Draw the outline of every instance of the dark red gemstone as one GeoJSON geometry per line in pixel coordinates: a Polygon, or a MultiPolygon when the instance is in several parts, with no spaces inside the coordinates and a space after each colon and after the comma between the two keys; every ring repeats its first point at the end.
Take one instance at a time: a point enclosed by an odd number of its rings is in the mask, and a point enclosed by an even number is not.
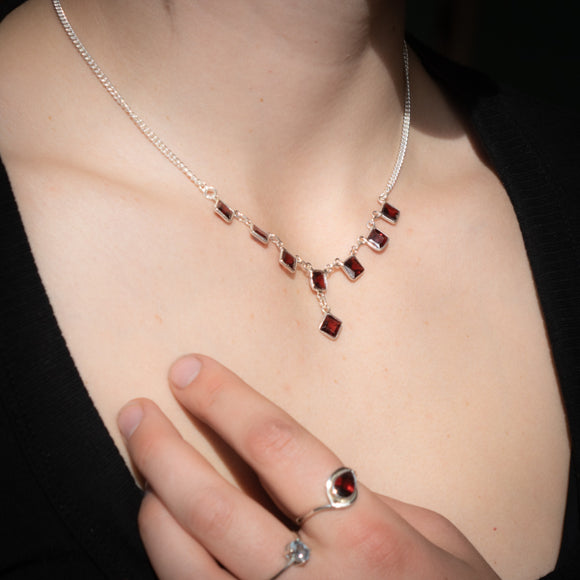
{"type": "Polygon", "coordinates": [[[328,313],[325,317],[320,326],[320,331],[332,339],[336,339],[341,329],[342,323],[339,319],[328,313]]]}
{"type": "Polygon", "coordinates": [[[310,279],[312,290],[320,292],[326,291],[327,287],[327,277],[324,271],[318,270],[314,270],[310,272],[310,279]]]}
{"type": "Polygon", "coordinates": [[[218,216],[228,223],[232,221],[234,213],[233,210],[222,201],[218,200],[215,206],[215,211],[218,216]]]}
{"type": "Polygon", "coordinates": [[[254,225],[251,226],[250,232],[253,238],[263,244],[268,244],[269,238],[269,234],[261,229],[254,225]]]}
{"type": "Polygon", "coordinates": [[[367,241],[369,246],[375,251],[379,251],[383,250],[386,246],[388,242],[388,237],[378,229],[373,228],[367,237],[367,241]]]}
{"type": "Polygon", "coordinates": [[[333,496],[338,497],[345,498],[349,497],[354,493],[356,488],[356,484],[355,477],[351,470],[345,472],[340,475],[334,480],[334,484],[331,492],[333,496]]]}
{"type": "Polygon", "coordinates": [[[280,263],[284,268],[293,273],[296,269],[296,260],[295,256],[288,252],[286,249],[282,249],[280,256],[280,263]]]}
{"type": "Polygon", "coordinates": [[[400,213],[399,210],[394,207],[388,203],[385,203],[382,208],[381,213],[381,217],[390,223],[394,225],[397,221],[400,213]]]}
{"type": "Polygon", "coordinates": [[[357,258],[354,256],[352,256],[343,262],[342,268],[344,272],[351,280],[355,280],[364,272],[364,268],[357,258]]]}

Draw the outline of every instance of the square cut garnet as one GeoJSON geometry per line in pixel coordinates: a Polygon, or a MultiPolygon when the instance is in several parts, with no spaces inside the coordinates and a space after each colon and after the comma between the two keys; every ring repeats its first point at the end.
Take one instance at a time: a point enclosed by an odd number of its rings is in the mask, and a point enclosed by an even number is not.
{"type": "Polygon", "coordinates": [[[376,251],[382,251],[386,246],[388,242],[388,238],[386,235],[376,228],[373,228],[367,237],[367,241],[369,246],[376,251]]]}
{"type": "Polygon", "coordinates": [[[333,340],[337,338],[339,333],[341,329],[342,323],[339,319],[328,313],[323,320],[319,328],[322,333],[333,340]]]}
{"type": "Polygon", "coordinates": [[[232,221],[234,213],[233,210],[222,201],[217,199],[215,206],[215,213],[220,217],[226,222],[229,223],[232,221]]]}
{"type": "Polygon", "coordinates": [[[281,251],[279,261],[282,266],[288,271],[292,273],[296,272],[296,257],[283,248],[281,251]]]}
{"type": "Polygon", "coordinates": [[[394,207],[388,203],[385,203],[382,208],[380,215],[383,219],[392,224],[396,224],[400,214],[399,210],[394,207]]]}
{"type": "Polygon", "coordinates": [[[364,272],[364,268],[360,262],[355,256],[352,256],[343,262],[342,268],[343,272],[347,275],[349,279],[353,281],[357,279],[364,272]]]}
{"type": "Polygon", "coordinates": [[[312,270],[310,273],[310,282],[312,290],[316,292],[322,292],[326,291],[327,287],[327,277],[325,272],[321,270],[312,270]]]}
{"type": "Polygon", "coordinates": [[[269,234],[261,229],[254,225],[251,226],[250,232],[253,238],[257,240],[259,242],[265,245],[267,245],[269,240],[269,234]]]}

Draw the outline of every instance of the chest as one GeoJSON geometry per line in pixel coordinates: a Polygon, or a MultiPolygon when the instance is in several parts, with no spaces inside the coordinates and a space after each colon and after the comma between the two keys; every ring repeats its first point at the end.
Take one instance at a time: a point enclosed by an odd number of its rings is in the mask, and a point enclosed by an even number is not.
{"type": "Polygon", "coordinates": [[[303,423],[336,452],[373,490],[438,511],[453,521],[498,569],[517,579],[549,571],[557,556],[567,482],[568,450],[565,420],[535,291],[515,218],[501,190],[486,192],[500,204],[495,223],[482,221],[477,196],[441,198],[439,206],[408,201],[384,255],[361,249],[366,275],[353,284],[338,272],[329,281],[328,301],[345,325],[339,340],[332,343],[319,334],[320,311],[306,279],[286,275],[277,264],[277,252],[254,243],[243,228],[224,224],[208,212],[200,217],[192,207],[157,203],[155,199],[120,190],[79,189],[73,196],[69,179],[52,195],[24,196],[19,203],[43,280],[70,350],[98,410],[122,453],[126,455],[114,421],[119,408],[131,398],[145,396],[156,400],[186,437],[229,479],[240,478],[239,465],[215,438],[190,420],[174,402],[167,387],[166,373],[171,362],[185,352],[200,352],[217,358],[303,423]]]}

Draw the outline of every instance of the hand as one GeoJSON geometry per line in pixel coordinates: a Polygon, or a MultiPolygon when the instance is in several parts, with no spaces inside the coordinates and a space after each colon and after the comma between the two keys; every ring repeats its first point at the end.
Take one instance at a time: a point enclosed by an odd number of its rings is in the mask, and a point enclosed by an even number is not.
{"type": "MultiPolygon", "coordinates": [[[[159,577],[165,580],[193,579],[218,580],[235,578],[257,580],[273,578],[286,564],[285,547],[298,536],[261,505],[222,478],[199,453],[183,440],[171,423],[153,402],[142,398],[125,405],[119,416],[119,424],[133,461],[149,485],[139,515],[140,532],[151,561],[159,577]]],[[[299,532],[300,538],[311,550],[310,560],[302,567],[291,566],[283,574],[285,580],[360,579],[433,580],[490,580],[498,577],[464,536],[447,520],[438,514],[376,494],[359,483],[357,500],[350,507],[320,512],[305,521],[299,532]]],[[[251,388],[235,375],[210,358],[188,356],[176,361],[171,373],[172,388],[176,398],[191,414],[208,425],[231,446],[256,473],[270,496],[292,520],[327,502],[324,482],[342,464],[337,456],[283,411],[251,388]]]]}

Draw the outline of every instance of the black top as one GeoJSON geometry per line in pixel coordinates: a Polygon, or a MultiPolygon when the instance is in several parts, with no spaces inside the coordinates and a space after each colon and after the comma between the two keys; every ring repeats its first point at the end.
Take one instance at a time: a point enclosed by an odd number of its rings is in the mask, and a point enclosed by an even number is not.
{"type": "MultiPolygon", "coordinates": [[[[136,524],[141,494],[89,397],[65,343],[36,267],[4,168],[0,162],[0,465],[5,466],[0,485],[0,578],[155,579],[141,543],[136,524]]],[[[577,457],[580,444],[580,245],[577,234],[580,230],[580,167],[579,150],[580,123],[562,112],[547,111],[534,102],[501,89],[477,73],[452,64],[416,46],[428,70],[466,112],[474,132],[509,195],[519,221],[537,289],[565,405],[572,444],[572,458],[564,534],[557,568],[546,580],[580,578],[580,536],[577,457]]]]}

